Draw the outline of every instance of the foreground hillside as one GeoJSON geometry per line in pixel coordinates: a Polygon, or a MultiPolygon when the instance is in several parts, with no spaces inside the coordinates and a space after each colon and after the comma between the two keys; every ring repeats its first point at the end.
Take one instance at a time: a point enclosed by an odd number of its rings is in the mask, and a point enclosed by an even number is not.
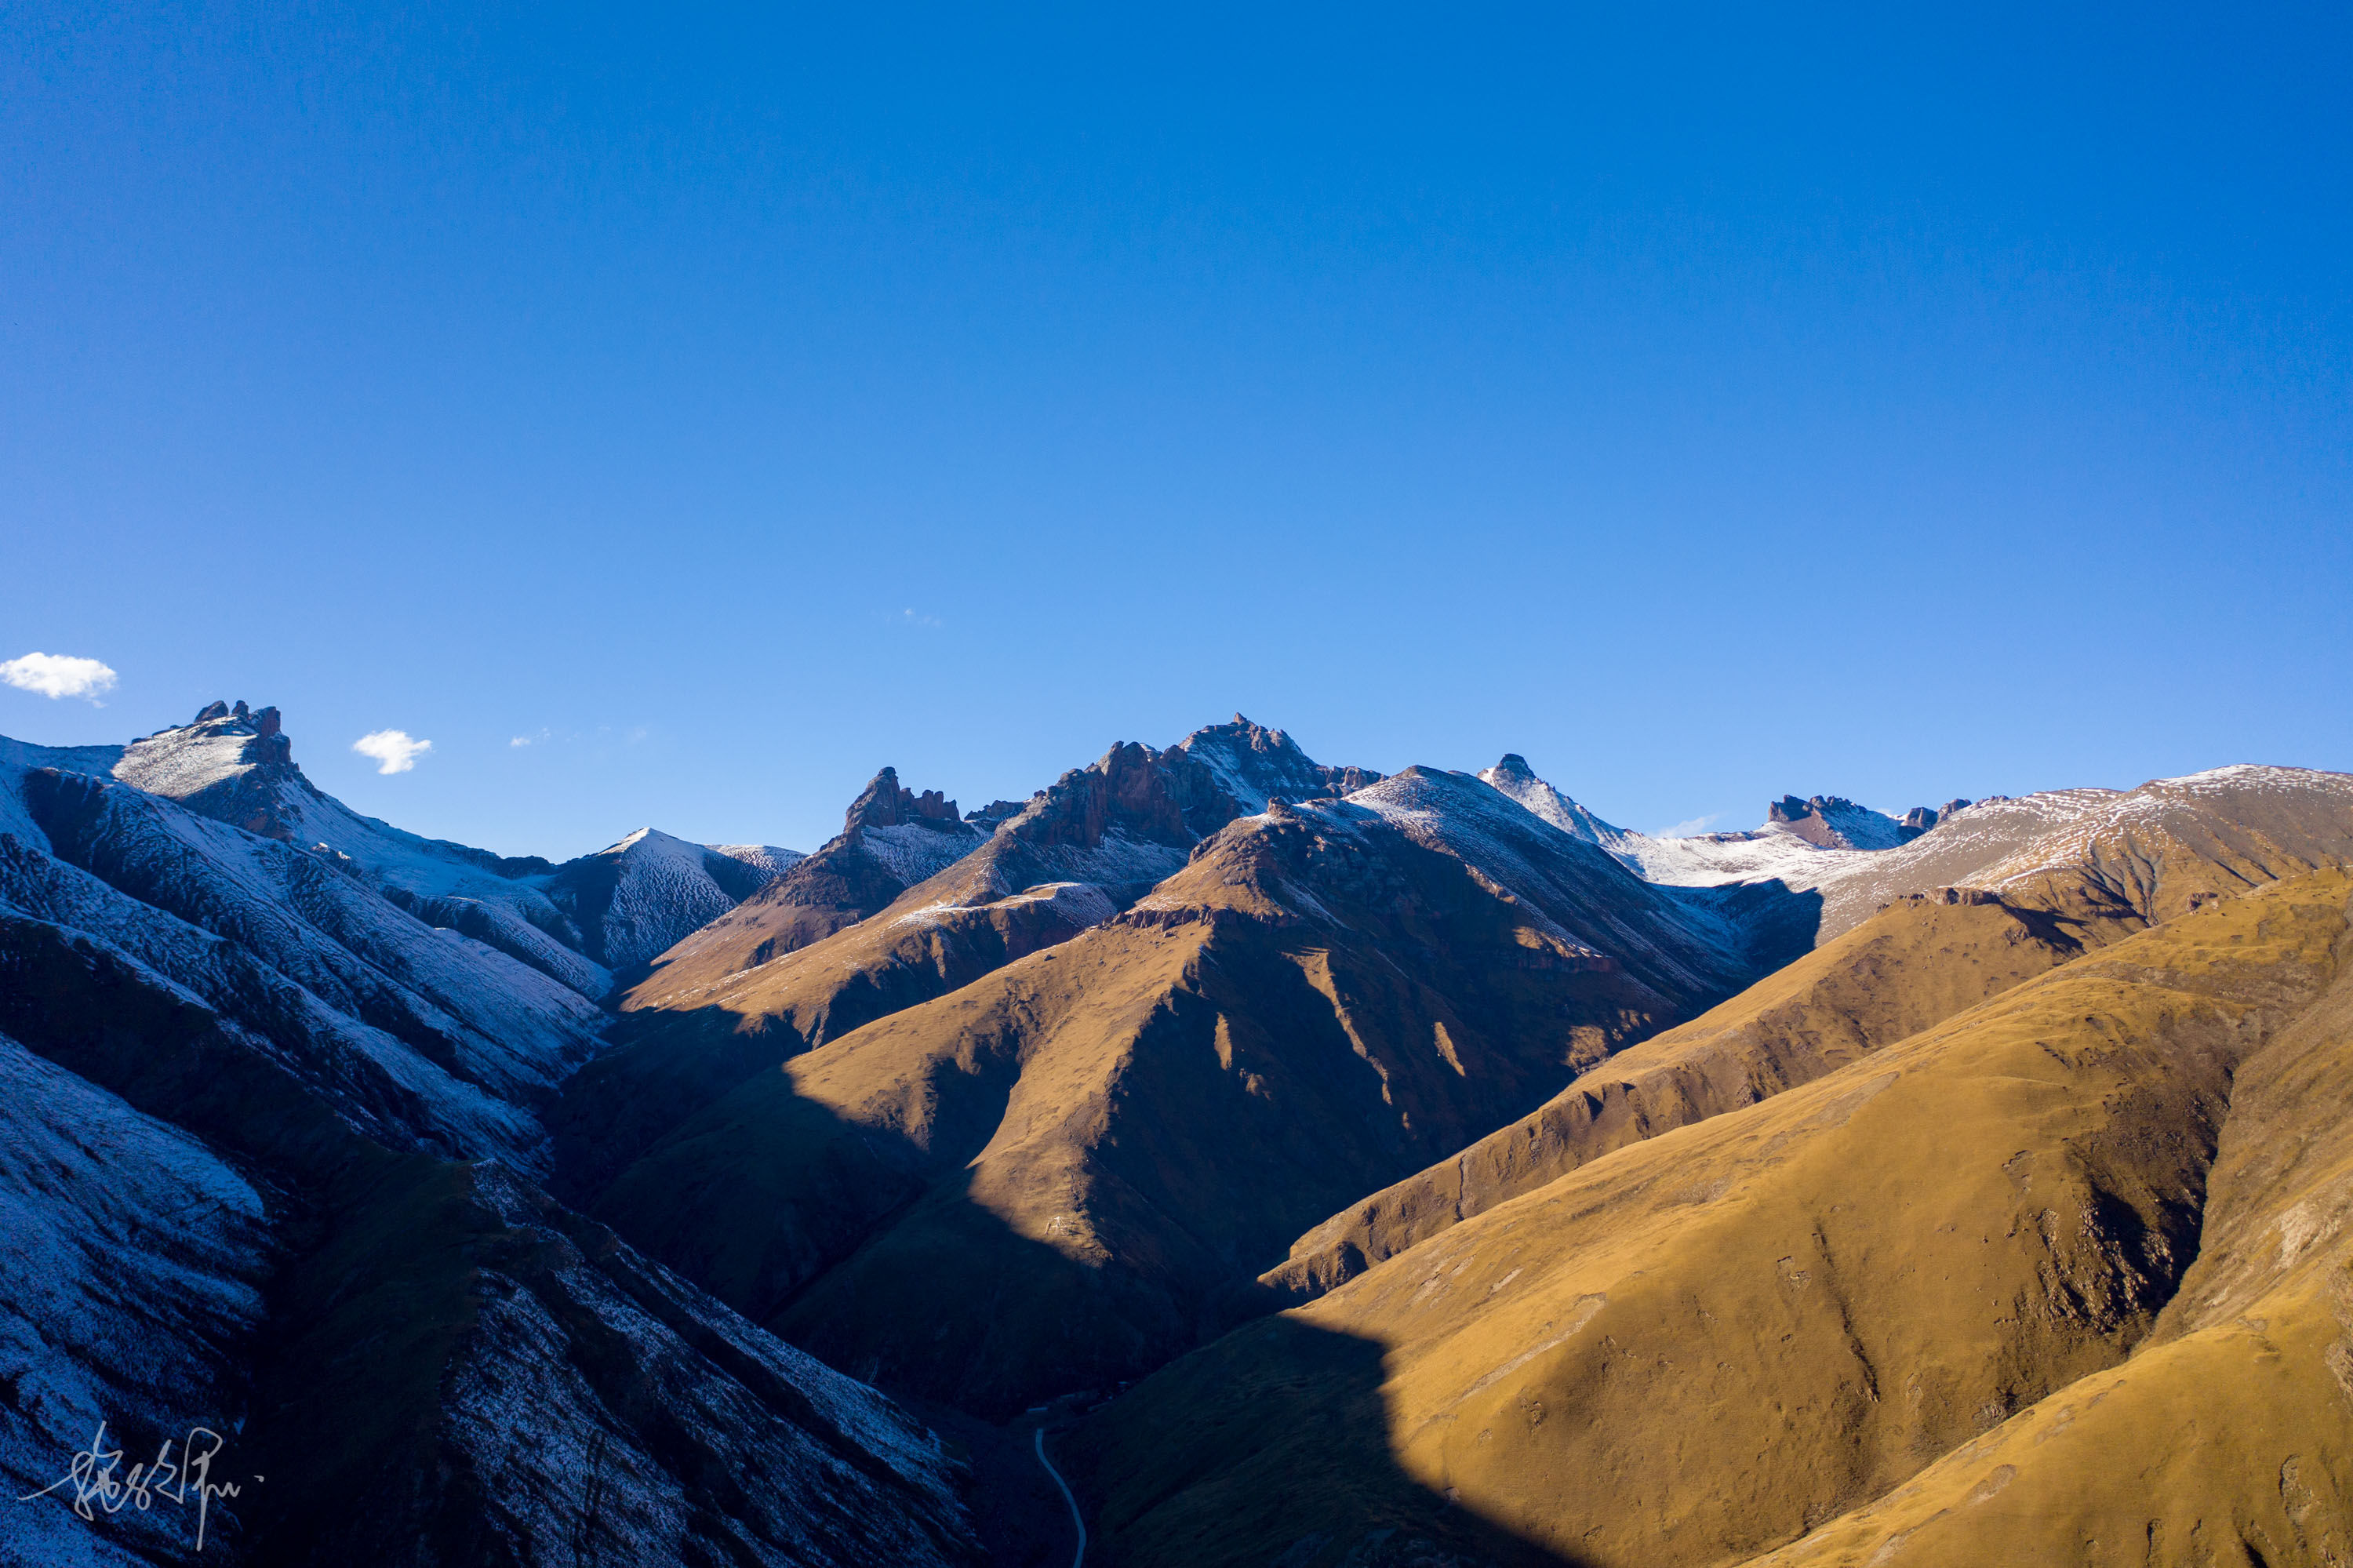
{"type": "Polygon", "coordinates": [[[2353,1148],[2353,974],[2347,874],[2323,871],[2226,901],[2074,958],[1928,1028],[1755,1104],[1621,1147],[1400,1251],[1308,1306],[1244,1329],[1163,1371],[1087,1424],[1072,1454],[1119,1563],[1338,1563],[1378,1529],[1494,1558],[1606,1563],[2059,1562],[2117,1542],[2132,1562],[2337,1562],[2351,1547],[2353,1239],[2340,1231],[2353,1148]]]}

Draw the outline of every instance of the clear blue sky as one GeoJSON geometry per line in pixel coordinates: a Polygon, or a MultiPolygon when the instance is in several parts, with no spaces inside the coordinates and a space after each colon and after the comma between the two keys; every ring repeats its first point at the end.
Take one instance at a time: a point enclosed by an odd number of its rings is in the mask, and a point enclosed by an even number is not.
{"type": "Polygon", "coordinates": [[[575,854],[648,822],[691,837],[815,845],[877,765],[974,804],[1035,788],[1125,737],[1162,744],[1239,708],[1337,763],[1480,767],[1505,749],[1625,824],[1753,825],[1771,795],[1831,791],[1884,807],[2270,760],[2353,769],[2353,37],[2342,8],[1169,8],[1141,21],[1110,7],[78,6],[0,9],[0,651],[97,657],[121,674],[103,708],[0,686],[0,733],[59,744],[143,734],[217,696],[280,704],[311,776],[364,810],[502,851],[575,854]],[[350,742],[396,726],[434,744],[412,772],[380,777],[350,742]]]}

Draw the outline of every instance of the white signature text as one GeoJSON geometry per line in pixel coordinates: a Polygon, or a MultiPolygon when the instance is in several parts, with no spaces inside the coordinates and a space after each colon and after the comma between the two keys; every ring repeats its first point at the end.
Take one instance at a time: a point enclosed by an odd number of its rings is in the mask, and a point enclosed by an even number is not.
{"type": "Polygon", "coordinates": [[[26,1502],[68,1489],[62,1498],[83,1520],[94,1520],[100,1511],[111,1516],[131,1506],[144,1513],[159,1499],[183,1507],[193,1498],[197,1507],[195,1550],[203,1550],[210,1504],[216,1498],[235,1498],[241,1489],[234,1483],[210,1481],[211,1467],[224,1443],[219,1435],[203,1426],[191,1427],[184,1439],[165,1439],[152,1463],[132,1463],[127,1471],[121,1470],[123,1450],[109,1446],[104,1421],[100,1422],[90,1444],[72,1456],[67,1474],[47,1488],[18,1499],[26,1502]]]}

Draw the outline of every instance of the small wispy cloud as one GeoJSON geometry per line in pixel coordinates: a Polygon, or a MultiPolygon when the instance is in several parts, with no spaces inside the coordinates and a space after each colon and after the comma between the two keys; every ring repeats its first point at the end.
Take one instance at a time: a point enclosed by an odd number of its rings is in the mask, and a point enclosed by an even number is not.
{"type": "Polygon", "coordinates": [[[97,701],[97,694],[115,688],[118,678],[115,671],[99,660],[35,652],[0,663],[0,681],[18,689],[34,692],[50,698],[79,697],[90,701],[94,706],[104,706],[97,701]]]}
{"type": "Polygon", "coordinates": [[[939,618],[908,608],[902,609],[898,619],[901,624],[913,627],[937,628],[944,624],[939,618]]]}
{"type": "Polygon", "coordinates": [[[352,748],[355,752],[377,760],[379,774],[389,775],[413,770],[417,758],[433,748],[430,741],[413,738],[406,732],[397,729],[385,729],[368,734],[353,743],[352,748]]]}
{"type": "Polygon", "coordinates": [[[1657,830],[1651,836],[1659,838],[1678,838],[1693,836],[1707,832],[1713,824],[1722,819],[1724,813],[1716,812],[1691,819],[1657,830]]]}
{"type": "Polygon", "coordinates": [[[554,738],[552,729],[543,727],[536,733],[514,736],[509,742],[511,747],[524,747],[551,741],[554,738]]]}

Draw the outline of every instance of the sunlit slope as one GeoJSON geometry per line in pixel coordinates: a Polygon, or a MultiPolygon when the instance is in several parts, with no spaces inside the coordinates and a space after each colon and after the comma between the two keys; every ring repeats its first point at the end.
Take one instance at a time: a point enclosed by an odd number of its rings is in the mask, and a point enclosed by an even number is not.
{"type": "Polygon", "coordinates": [[[1464,1219],[1538,1187],[1618,1148],[1749,1104],[1823,1075],[2082,955],[2086,946],[2129,931],[2114,920],[2064,921],[2004,904],[1990,895],[1948,891],[1936,896],[1906,898],[1692,1022],[1663,1033],[1591,1068],[1544,1106],[1452,1157],[1349,1206],[1302,1237],[1263,1281],[1295,1300],[1307,1299],[1464,1219]]]}
{"type": "Polygon", "coordinates": [[[1367,807],[1284,810],[1235,822],[1128,912],[934,1000],[875,1021],[745,1083],[670,1133],[600,1192],[594,1211],[714,1291],[840,1366],[975,1409],[998,1413],[1048,1394],[1138,1375],[1260,1307],[1255,1280],[1314,1219],[1469,1142],[1556,1090],[1576,1069],[1735,990],[1719,926],[1476,783],[1408,777],[1376,787],[1397,810],[1435,815],[1440,791],[1474,791],[1508,817],[1453,849],[1417,818],[1414,836],[1367,807]],[[1590,945],[1588,929],[1618,945],[1623,959],[1590,945]]]}
{"type": "Polygon", "coordinates": [[[2233,1564],[2335,1563],[2353,1557],[2353,952],[2339,943],[2337,978],[2326,995],[2240,1067],[2210,1185],[2202,1248],[2149,1342],[2122,1366],[2082,1379],[1950,1454],[1903,1486],[1763,1561],[1775,1564],[1950,1565],[2083,1560],[2233,1564]]]}
{"type": "Polygon", "coordinates": [[[1929,1025],[2075,955],[2205,905],[2353,857],[2353,777],[2295,768],[2241,767],[2147,784],[2135,790],[2066,789],[1973,806],[1898,850],[1828,856],[1837,870],[1820,880],[1823,946],[1706,1015],[1598,1066],[1548,1104],[1451,1160],[1353,1203],[1303,1235],[1265,1281],[1293,1301],[1303,1300],[1468,1216],[1535,1187],[1612,1148],[1760,1099],[1929,1025]]]}
{"type": "Polygon", "coordinates": [[[1622,1149],[1409,1249],[1309,1306],[1245,1328],[1155,1374],[1083,1428],[1072,1464],[1101,1506],[1100,1529],[1121,1563],[1263,1563],[1316,1535],[1297,1563],[1338,1563],[1376,1518],[1445,1541],[1482,1521],[1570,1563],[1656,1564],[1736,1563],[1791,1542],[2074,1382],[2116,1367],[2151,1335],[2197,1249],[2233,1070],[2322,993],[2343,956],[2348,877],[2327,872],[2223,903],[2075,960],[1909,1039],[1764,1102],[1622,1149]],[[1378,1393],[1390,1442],[1376,1456],[1347,1434],[1363,1390],[1309,1366],[1352,1343],[1383,1347],[1378,1393]]]}

